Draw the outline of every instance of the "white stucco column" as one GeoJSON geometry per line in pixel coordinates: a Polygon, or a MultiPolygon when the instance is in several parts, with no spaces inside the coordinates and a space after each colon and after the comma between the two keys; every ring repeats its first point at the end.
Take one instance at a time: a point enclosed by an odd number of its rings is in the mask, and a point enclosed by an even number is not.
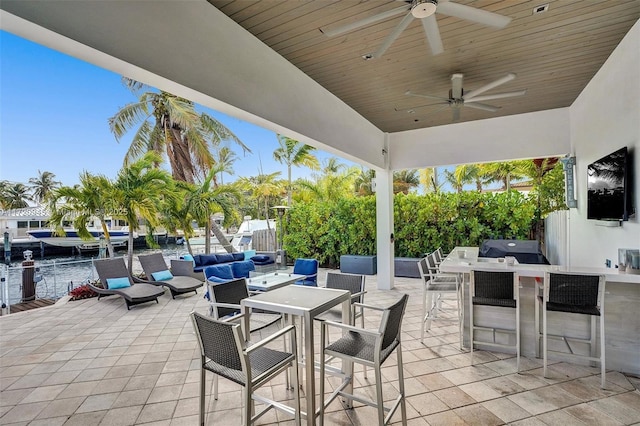
{"type": "Polygon", "coordinates": [[[386,170],[376,169],[376,189],[377,261],[377,277],[378,289],[388,290],[393,288],[394,284],[394,245],[391,238],[394,229],[393,178],[393,172],[388,169],[388,148],[385,148],[384,154],[385,158],[386,170]]]}

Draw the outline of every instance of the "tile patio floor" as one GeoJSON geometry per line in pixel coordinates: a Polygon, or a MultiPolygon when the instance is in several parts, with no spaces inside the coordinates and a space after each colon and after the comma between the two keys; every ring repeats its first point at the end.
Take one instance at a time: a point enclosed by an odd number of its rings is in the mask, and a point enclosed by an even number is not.
{"type": "MultiPolygon", "coordinates": [[[[70,302],[0,318],[0,425],[198,425],[199,352],[188,314],[193,310],[206,313],[207,305],[200,294],[172,300],[167,291],[158,304],[150,303],[127,310],[119,297],[70,302]]],[[[411,294],[403,325],[403,351],[409,425],[491,425],[506,424],[529,425],[619,425],[640,424],[640,380],[611,370],[607,374],[607,390],[600,390],[599,369],[559,362],[550,366],[551,378],[542,378],[541,360],[522,358],[522,373],[515,373],[515,358],[508,354],[476,351],[475,366],[470,366],[469,355],[458,350],[457,324],[436,320],[424,346],[419,341],[421,302],[420,280],[397,277],[394,290],[388,292],[376,290],[376,276],[367,276],[367,304],[385,304],[394,301],[402,291],[411,294]]],[[[241,400],[239,386],[220,380],[220,400],[208,404],[207,425],[239,425],[241,400]]],[[[344,411],[336,400],[327,413],[327,425],[372,425],[376,422],[375,409],[357,404],[355,409],[344,411]]],[[[397,370],[394,357],[385,363],[385,397],[394,398],[397,370]]],[[[291,395],[279,377],[263,391],[285,401],[291,395]]],[[[286,416],[272,411],[261,419],[263,424],[294,424],[286,416]]],[[[356,379],[361,391],[373,390],[357,367],[356,379]]],[[[379,317],[370,314],[365,320],[373,327],[379,317]]],[[[322,284],[326,269],[319,274],[322,284]]],[[[399,424],[399,411],[393,418],[399,424]]]]}

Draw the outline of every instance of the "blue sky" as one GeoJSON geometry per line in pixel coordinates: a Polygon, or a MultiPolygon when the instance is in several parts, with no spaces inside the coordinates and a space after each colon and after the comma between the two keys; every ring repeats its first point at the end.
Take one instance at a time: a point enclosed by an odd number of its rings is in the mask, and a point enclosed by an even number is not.
{"type": "MultiPolygon", "coordinates": [[[[72,185],[78,182],[78,176],[83,170],[115,177],[129,145],[130,138],[118,143],[108,128],[108,119],[126,104],[135,101],[134,95],[122,85],[120,75],[23,39],[0,30],[0,180],[28,183],[29,178],[38,177],[38,170],[53,172],[64,185],[72,185]]],[[[211,110],[203,109],[231,130],[253,151],[244,157],[240,148],[233,148],[239,158],[234,165],[235,177],[225,176],[224,181],[234,180],[238,176],[256,176],[259,172],[261,163],[263,173],[281,172],[282,179],[286,178],[286,166],[273,160],[273,151],[278,147],[276,133],[211,110]]],[[[310,171],[304,168],[293,168],[293,178],[309,176],[310,171]]],[[[317,155],[321,161],[331,155],[318,150],[317,155]]],[[[343,163],[351,165],[347,160],[340,159],[343,163]]]]}

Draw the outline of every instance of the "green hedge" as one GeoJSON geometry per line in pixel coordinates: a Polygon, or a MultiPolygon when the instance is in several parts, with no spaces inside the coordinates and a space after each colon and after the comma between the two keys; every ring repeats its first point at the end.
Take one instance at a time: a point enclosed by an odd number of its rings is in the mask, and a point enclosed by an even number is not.
{"type": "MultiPolygon", "coordinates": [[[[441,246],[446,252],[457,246],[478,246],[484,239],[493,238],[527,239],[534,219],[535,205],[519,192],[512,191],[507,193],[485,193],[471,192],[416,195],[397,194],[394,200],[395,254],[399,257],[418,257],[441,246]]],[[[341,254],[371,255],[376,253],[376,209],[375,196],[339,199],[334,202],[297,203],[288,213],[288,222],[284,244],[290,258],[308,257],[317,258],[322,265],[336,267],[341,254]]]]}

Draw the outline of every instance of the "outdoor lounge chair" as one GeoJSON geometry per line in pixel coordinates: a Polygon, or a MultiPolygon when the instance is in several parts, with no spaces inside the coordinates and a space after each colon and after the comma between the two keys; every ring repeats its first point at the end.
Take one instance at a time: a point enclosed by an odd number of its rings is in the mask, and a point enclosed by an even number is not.
{"type": "Polygon", "coordinates": [[[177,295],[193,292],[197,294],[197,289],[203,287],[204,281],[197,279],[190,275],[179,275],[179,271],[174,270],[170,271],[166,264],[161,252],[151,254],[138,256],[141,265],[148,280],[151,284],[164,286],[169,288],[173,299],[177,295]]]}
{"type": "Polygon", "coordinates": [[[158,297],[162,296],[165,291],[163,288],[138,280],[134,280],[130,274],[126,266],[123,258],[112,258],[108,259],[93,260],[93,264],[97,272],[103,288],[95,286],[89,283],[89,287],[98,294],[98,300],[103,296],[114,295],[120,296],[125,300],[128,311],[131,306],[155,300],[158,304],[158,297]]]}

